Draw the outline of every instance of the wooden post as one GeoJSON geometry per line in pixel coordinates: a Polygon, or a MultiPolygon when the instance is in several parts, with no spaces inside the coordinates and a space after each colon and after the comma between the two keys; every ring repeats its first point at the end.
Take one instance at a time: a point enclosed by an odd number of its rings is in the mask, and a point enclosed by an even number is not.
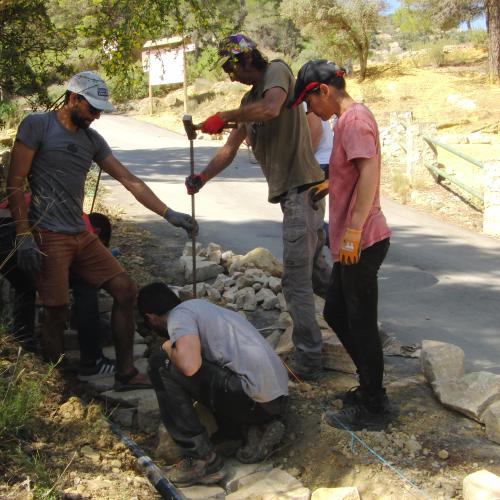
{"type": "Polygon", "coordinates": [[[148,90],[149,96],[149,109],[150,115],[153,115],[153,101],[152,90],[152,86],[150,82],[149,85],[149,92],[148,90]]]}

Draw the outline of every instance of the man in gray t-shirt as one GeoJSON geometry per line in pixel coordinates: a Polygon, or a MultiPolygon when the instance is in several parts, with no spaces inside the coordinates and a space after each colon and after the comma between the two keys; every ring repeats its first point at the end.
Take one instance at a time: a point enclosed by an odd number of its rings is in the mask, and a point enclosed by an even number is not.
{"type": "Polygon", "coordinates": [[[89,128],[92,122],[100,117],[102,111],[114,109],[108,99],[108,89],[103,80],[93,72],[85,71],[73,76],[69,81],[63,104],[58,110],[26,117],[20,125],[12,153],[7,187],[12,216],[16,224],[17,265],[24,271],[36,274],[37,288],[45,309],[41,331],[42,352],[47,361],[57,362],[64,351],[64,333],[69,297],[69,267],[90,285],[103,288],[113,296],[112,327],[117,359],[115,390],[137,389],[151,386],[147,376],[138,372],[133,363],[133,337],[134,331],[133,308],[136,292],[135,284],[117,261],[100,242],[97,236],[87,231],[82,217],[85,179],[93,161],[130,191],[139,202],[177,227],[182,227],[189,233],[197,230],[196,222],[188,215],[176,212],[160,201],[145,183],[133,175],[115,158],[105,140],[95,131],[89,128]],[[26,179],[29,181],[32,198],[28,215],[23,191],[26,179]]]}
{"type": "Polygon", "coordinates": [[[200,401],[211,409],[218,422],[219,432],[233,430],[231,438],[239,434],[246,438],[246,444],[236,452],[237,459],[246,463],[256,462],[265,458],[275,445],[279,443],[284,433],[283,418],[288,395],[288,380],[286,370],[281,360],[259,332],[244,318],[236,313],[203,300],[196,299],[183,302],[163,283],[153,283],[141,289],[138,298],[139,311],[156,330],[168,338],[162,346],[163,352],[150,357],[150,377],[155,389],[163,422],[174,441],[181,447],[186,459],[169,472],[169,478],[176,484],[182,486],[199,482],[207,483],[220,481],[224,475],[223,462],[215,452],[206,430],[201,424],[193,407],[192,400],[200,401]]]}

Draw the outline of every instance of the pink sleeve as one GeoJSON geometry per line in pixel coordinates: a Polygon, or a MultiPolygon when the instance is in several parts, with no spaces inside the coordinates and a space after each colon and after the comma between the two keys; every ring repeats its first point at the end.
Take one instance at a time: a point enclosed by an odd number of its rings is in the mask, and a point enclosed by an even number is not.
{"type": "Polygon", "coordinates": [[[366,120],[358,117],[355,117],[345,124],[342,136],[342,142],[346,155],[348,161],[358,158],[371,158],[376,156],[377,152],[377,146],[376,135],[374,127],[366,120]]]}

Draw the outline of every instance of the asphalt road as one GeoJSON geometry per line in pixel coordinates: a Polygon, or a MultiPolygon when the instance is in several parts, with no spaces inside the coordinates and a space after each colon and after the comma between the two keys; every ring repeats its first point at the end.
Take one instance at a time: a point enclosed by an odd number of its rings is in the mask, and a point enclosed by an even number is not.
{"type": "MultiPolygon", "coordinates": [[[[386,331],[395,335],[405,344],[432,338],[453,343],[465,349],[468,369],[500,372],[500,241],[449,224],[384,198],[382,204],[393,233],[389,254],[380,272],[379,315],[386,331]]],[[[267,186],[259,166],[250,163],[246,150],[241,150],[233,164],[217,178],[209,182],[196,197],[196,213],[201,228],[199,238],[202,243],[217,242],[225,248],[242,254],[258,246],[266,247],[280,258],[282,250],[279,206],[267,203],[267,186]]],[[[189,143],[184,136],[123,116],[104,116],[92,125],[107,139],[115,154],[133,173],[143,179],[163,201],[176,210],[190,212],[191,205],[183,184],[189,172],[189,143]]],[[[166,223],[144,208],[117,182],[104,174],[103,182],[110,190],[112,200],[123,207],[127,215],[159,235],[166,234],[166,223]]],[[[213,141],[195,141],[196,170],[200,171],[221,143],[213,141]]]]}

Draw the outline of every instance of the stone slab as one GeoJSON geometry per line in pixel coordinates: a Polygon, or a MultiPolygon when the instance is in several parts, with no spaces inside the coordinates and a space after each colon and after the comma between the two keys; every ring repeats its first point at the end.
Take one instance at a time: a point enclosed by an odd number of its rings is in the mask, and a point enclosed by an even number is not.
{"type": "Polygon", "coordinates": [[[110,415],[111,420],[119,425],[129,428],[133,428],[136,422],[137,409],[133,408],[116,408],[110,415]]]}
{"type": "Polygon", "coordinates": [[[482,420],[484,423],[487,437],[492,441],[500,445],[500,400],[488,406],[484,412],[482,416],[482,420]]]}
{"type": "Polygon", "coordinates": [[[137,408],[137,426],[139,431],[150,434],[156,434],[161,418],[156,396],[154,399],[148,398],[150,397],[139,400],[137,408]]]}
{"type": "Polygon", "coordinates": [[[356,487],[341,487],[337,488],[319,488],[312,493],[311,500],[360,500],[360,496],[358,491],[356,487]]]}
{"type": "Polygon", "coordinates": [[[221,487],[217,486],[212,486],[197,485],[189,487],[183,488],[179,488],[180,491],[184,496],[186,500],[222,500],[226,498],[225,492],[221,487]]]}
{"type": "Polygon", "coordinates": [[[498,500],[500,497],[500,477],[484,469],[468,475],[463,480],[463,500],[498,500]]]}
{"type": "Polygon", "coordinates": [[[497,400],[500,400],[500,375],[493,374],[488,372],[474,372],[465,375],[455,380],[440,381],[436,381],[432,386],[440,402],[445,406],[462,413],[471,418],[481,422],[481,416],[488,406],[497,400]]]}
{"type": "Polygon", "coordinates": [[[338,371],[343,373],[356,374],[356,368],[351,358],[337,337],[326,330],[323,339],[323,347],[322,354],[323,366],[325,369],[338,371]]]}
{"type": "Polygon", "coordinates": [[[237,490],[239,482],[241,479],[257,472],[268,472],[272,469],[272,465],[264,463],[247,464],[243,464],[234,459],[226,460],[226,465],[227,473],[225,478],[221,484],[225,489],[227,493],[231,493],[237,490]]]}
{"type": "Polygon", "coordinates": [[[431,340],[423,340],[420,357],[421,361],[421,368],[428,382],[432,383],[439,380],[447,380],[459,378],[464,375],[464,361],[465,357],[464,352],[461,348],[453,344],[431,340]]]}
{"type": "Polygon", "coordinates": [[[302,484],[295,478],[281,469],[276,468],[268,472],[262,471],[254,473],[244,477],[238,481],[238,489],[234,492],[227,495],[226,500],[263,500],[271,497],[270,495],[284,494],[302,487],[302,484]]]}
{"type": "Polygon", "coordinates": [[[129,391],[119,392],[112,390],[103,392],[100,396],[104,399],[112,403],[118,404],[122,404],[128,406],[137,407],[140,401],[144,401],[150,399],[157,400],[153,388],[150,389],[144,389],[129,391]]]}

